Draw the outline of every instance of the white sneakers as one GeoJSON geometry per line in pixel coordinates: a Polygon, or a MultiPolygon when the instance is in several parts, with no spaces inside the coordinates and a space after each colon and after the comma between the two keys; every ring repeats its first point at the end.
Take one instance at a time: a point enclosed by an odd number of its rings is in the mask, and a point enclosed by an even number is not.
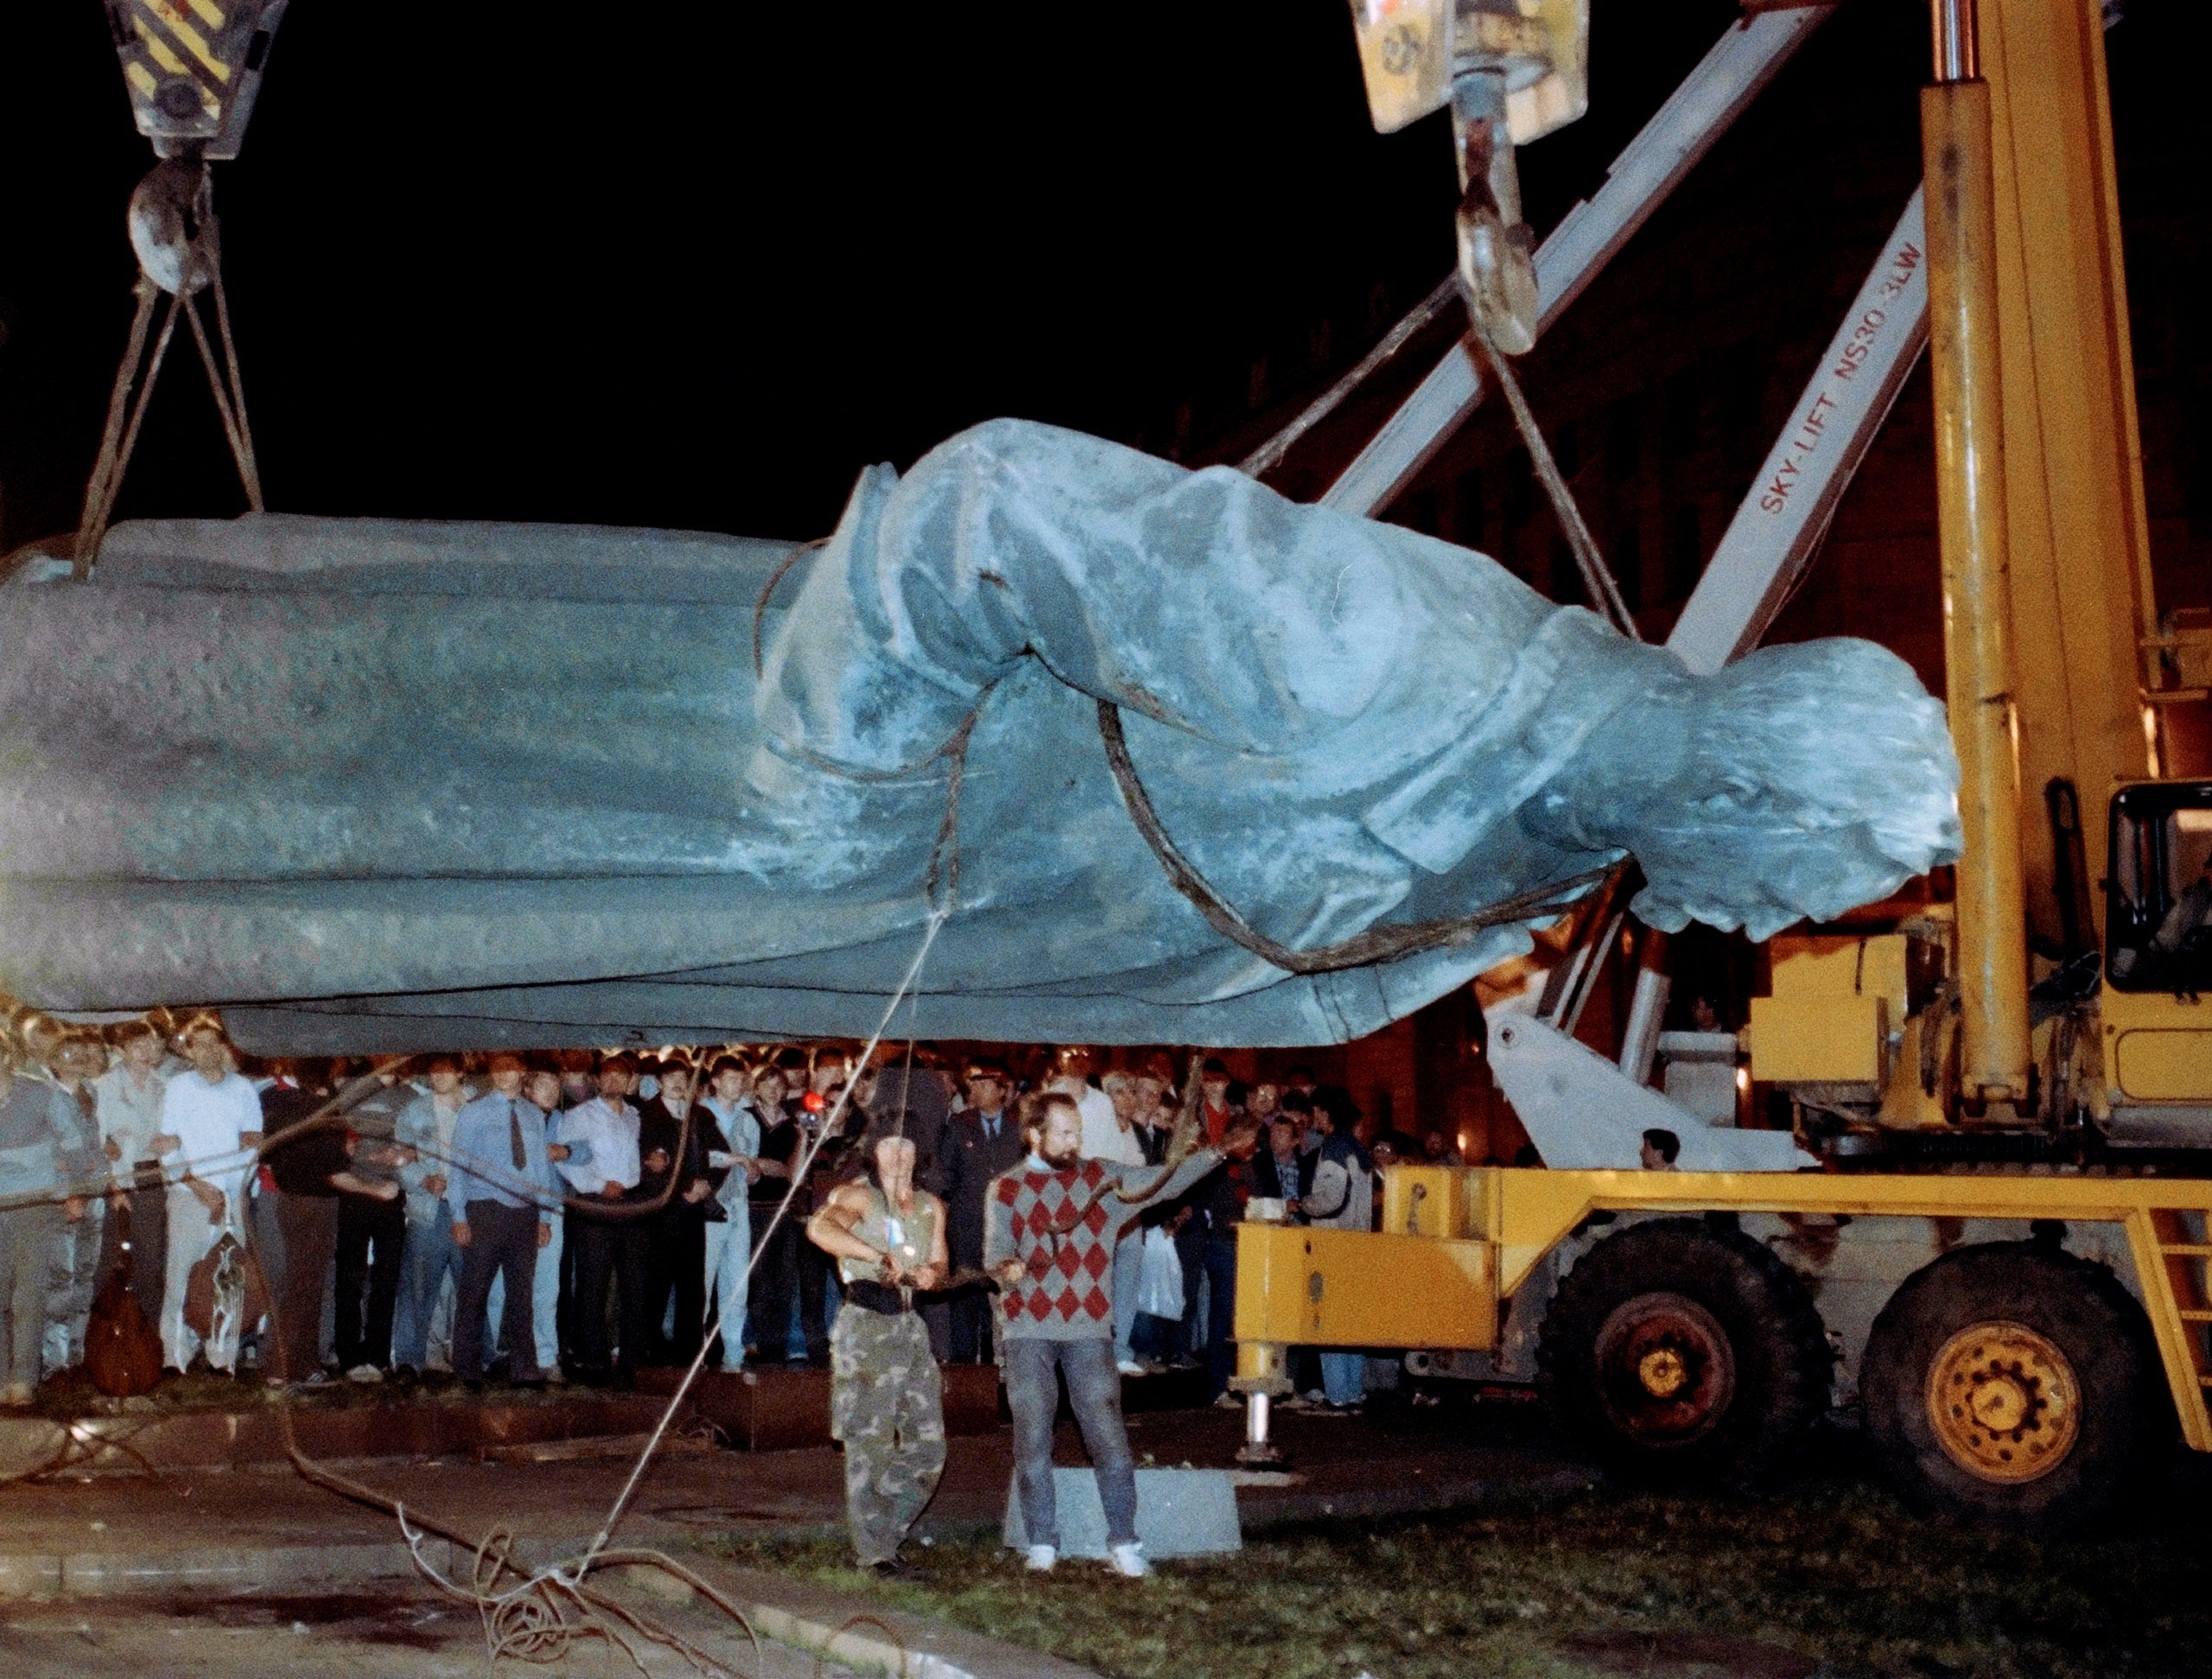
{"type": "MultiPolygon", "coordinates": [[[[1143,1553],[1141,1541],[1111,1546],[1109,1552],[1110,1563],[1115,1573],[1124,1578],[1145,1578],[1151,1571],[1143,1553]]],[[[1026,1568],[1028,1572],[1043,1573],[1054,1571],[1058,1559],[1057,1549],[1050,1544],[1037,1543],[1027,1547],[1026,1568]]]]}
{"type": "Polygon", "coordinates": [[[1131,1358],[1117,1360],[1116,1368],[1119,1374],[1127,1377],[1141,1377],[1150,1373],[1146,1365],[1131,1358]]]}

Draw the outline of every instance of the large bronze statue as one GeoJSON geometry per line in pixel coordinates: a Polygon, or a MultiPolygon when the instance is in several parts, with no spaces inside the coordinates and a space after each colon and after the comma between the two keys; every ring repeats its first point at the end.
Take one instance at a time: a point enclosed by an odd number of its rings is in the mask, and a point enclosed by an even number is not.
{"type": "Polygon", "coordinates": [[[923,1035],[1016,1040],[1322,1042],[1368,1033],[1526,945],[1512,922],[1390,955],[1390,930],[1517,900],[1532,913],[1572,894],[1540,891],[1634,854],[1646,920],[1771,929],[1866,902],[1956,851],[1955,767],[1939,706],[1893,655],[1848,639],[1762,650],[1709,678],[1541,596],[1486,557],[1394,526],[1296,504],[1226,468],[1197,472],[1045,425],[1000,420],[950,440],[907,473],[866,472],[830,540],[810,546],[662,531],[269,517],[118,525],[86,583],[32,562],[0,590],[0,986],[49,1008],[130,1009],[181,998],[223,1003],[241,1038],[337,1050],[524,1043],[865,1032],[905,970],[932,903],[953,902],[911,1014],[923,1035]],[[1262,951],[1310,949],[1381,933],[1382,957],[1300,972],[1262,951]],[[1241,919],[1254,938],[1224,937],[1193,894],[1241,919]],[[1107,740],[1127,742],[1118,783],[1107,740]]]}

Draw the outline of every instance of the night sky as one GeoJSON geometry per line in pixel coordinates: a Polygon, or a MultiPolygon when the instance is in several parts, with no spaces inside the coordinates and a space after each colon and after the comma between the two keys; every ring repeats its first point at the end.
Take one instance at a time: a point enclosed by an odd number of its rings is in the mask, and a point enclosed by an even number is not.
{"type": "MultiPolygon", "coordinates": [[[[1384,138],[1368,125],[1344,0],[1198,0],[1170,7],[741,6],[690,0],[649,7],[296,0],[275,45],[243,158],[216,170],[229,280],[270,505],[296,512],[599,521],[803,536],[827,529],[860,466],[913,457],[968,423],[1014,413],[1159,446],[1179,400],[1242,373],[1268,343],[1385,285],[1408,302],[1447,270],[1453,181],[1442,118],[1384,138]]],[[[44,0],[13,9],[0,73],[0,546],[73,526],[131,304],[123,207],[151,155],[133,128],[97,0],[44,0]]],[[[1732,0],[1596,1],[1592,115],[1523,155],[1531,219],[1541,230],[1602,179],[1604,164],[1736,13],[1732,0]]],[[[122,500],[121,515],[235,512],[243,505],[194,357],[179,341],[122,500]]]]}

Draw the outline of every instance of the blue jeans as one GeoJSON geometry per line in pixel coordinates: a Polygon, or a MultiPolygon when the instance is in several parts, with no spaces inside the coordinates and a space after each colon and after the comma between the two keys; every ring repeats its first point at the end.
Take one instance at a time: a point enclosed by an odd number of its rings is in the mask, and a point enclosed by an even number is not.
{"type": "Polygon", "coordinates": [[[540,1210],[540,1218],[550,1224],[550,1237],[548,1245],[538,1250],[534,1275],[532,1318],[537,1360],[542,1371],[558,1372],[560,1358],[557,1313],[562,1259],[565,1243],[565,1218],[559,1209],[540,1210]]]}
{"type": "MultiPolygon", "coordinates": [[[[533,1274],[531,1318],[536,1363],[542,1374],[558,1371],[560,1361],[557,1311],[562,1256],[564,1244],[564,1218],[559,1211],[540,1211],[539,1217],[551,1231],[547,1246],[537,1250],[533,1274]]],[[[494,1275],[486,1311],[487,1322],[495,1325],[504,1323],[504,1275],[494,1275]]],[[[518,1349],[504,1348],[512,1359],[518,1349]]]]}
{"type": "Polygon", "coordinates": [[[1028,1542],[1058,1546],[1058,1532],[1052,1459],[1053,1428],[1058,1397],[1055,1369],[1065,1376],[1071,1405],[1095,1469],[1110,1546],[1135,1542],[1136,1499],[1133,1461],[1121,1409],[1121,1384],[1109,1336],[1071,1340],[1011,1336],[1006,1337],[1004,1374],[1015,1435],[1016,1479],[1028,1542]]]}
{"type": "Polygon", "coordinates": [[[721,1338],[718,1358],[720,1367],[731,1372],[741,1370],[746,1349],[744,1339],[748,1301],[751,1238],[749,1204],[741,1198],[727,1206],[729,1217],[722,1223],[709,1222],[705,1228],[705,1282],[715,1302],[721,1338]]]}
{"type": "Polygon", "coordinates": [[[458,1282],[462,1252],[452,1241],[451,1221],[442,1203],[437,1218],[408,1221],[402,1247],[402,1273],[393,1339],[392,1363],[420,1371],[425,1367],[429,1332],[443,1280],[450,1272],[458,1282]]]}
{"type": "Polygon", "coordinates": [[[1325,1351],[1319,1354],[1325,1395],[1330,1403],[1341,1406],[1360,1402],[1363,1394],[1366,1354],[1363,1351],[1325,1351]]]}

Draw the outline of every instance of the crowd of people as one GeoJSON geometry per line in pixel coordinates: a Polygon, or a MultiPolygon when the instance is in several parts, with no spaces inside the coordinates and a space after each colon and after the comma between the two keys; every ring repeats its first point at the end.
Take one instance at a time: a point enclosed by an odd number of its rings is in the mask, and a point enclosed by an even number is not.
{"type": "MultiPolygon", "coordinates": [[[[215,1015],[10,1033],[0,1097],[0,1277],[8,1405],[29,1403],[40,1381],[82,1361],[95,1289],[118,1269],[158,1335],[167,1370],[207,1366],[273,1384],[394,1382],[626,1384],[640,1365],[689,1361],[715,1329],[718,1364],[830,1362],[832,1328],[851,1282],[808,1226],[837,1189],[869,1173],[874,1140],[893,1134],[913,1145],[912,1181],[942,1205],[947,1269],[917,1300],[917,1329],[936,1362],[1003,1359],[1007,1316],[986,1265],[992,1185],[1032,1155],[1026,1123],[1039,1099],[1064,1097],[1079,1123],[1078,1156],[1131,1170],[1161,1165],[1184,1102],[1164,1053],[1109,1069],[1084,1046],[949,1061],[929,1047],[887,1046],[865,1067],[841,1051],[791,1046],[423,1056],[385,1062],[257,1060],[232,1046],[215,1015]],[[233,1253],[250,1284],[246,1309],[210,1313],[211,1277],[233,1253]]],[[[1096,1262],[1110,1268],[1109,1377],[1203,1366],[1216,1402],[1230,1405],[1236,1224],[1254,1196],[1283,1203],[1283,1217],[1343,1228],[1372,1228],[1377,1161],[1417,1146],[1388,1134],[1363,1142],[1351,1097],[1303,1073],[1246,1088],[1209,1059],[1195,1098],[1198,1139],[1218,1158],[1178,1195],[1148,1204],[1096,1262]]],[[[1351,1408],[1361,1401],[1359,1354],[1305,1358],[1298,1403],[1351,1408]]]]}

